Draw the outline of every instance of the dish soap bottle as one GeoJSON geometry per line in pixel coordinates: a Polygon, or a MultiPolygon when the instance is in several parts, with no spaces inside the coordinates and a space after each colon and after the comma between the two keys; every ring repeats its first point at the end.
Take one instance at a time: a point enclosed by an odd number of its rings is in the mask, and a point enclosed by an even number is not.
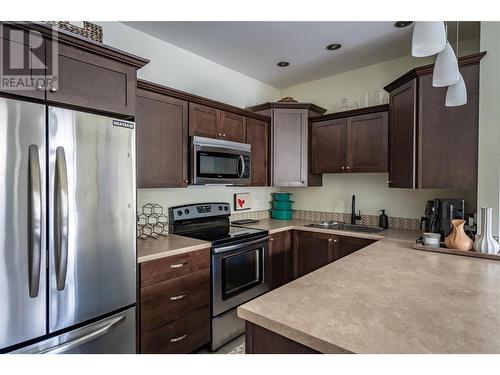
{"type": "Polygon", "coordinates": [[[381,211],[382,212],[380,216],[379,217],[379,227],[383,228],[384,229],[388,229],[388,217],[385,213],[385,210],[383,209],[379,211],[381,211]]]}

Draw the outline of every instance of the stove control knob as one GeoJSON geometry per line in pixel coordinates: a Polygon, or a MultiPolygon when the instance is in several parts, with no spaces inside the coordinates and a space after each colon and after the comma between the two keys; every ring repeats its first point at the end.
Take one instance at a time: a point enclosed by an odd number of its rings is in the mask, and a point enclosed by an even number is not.
{"type": "Polygon", "coordinates": [[[182,215],[182,211],[180,210],[178,210],[177,213],[178,216],[181,216],[182,215]]]}
{"type": "Polygon", "coordinates": [[[228,207],[226,205],[224,208],[224,211],[228,211],[228,207]]]}
{"type": "Polygon", "coordinates": [[[218,206],[218,210],[221,211],[222,211],[223,207],[222,209],[222,206],[218,206]]]}
{"type": "Polygon", "coordinates": [[[189,214],[190,210],[189,212],[189,209],[185,209],[184,212],[186,215],[189,214]]]}

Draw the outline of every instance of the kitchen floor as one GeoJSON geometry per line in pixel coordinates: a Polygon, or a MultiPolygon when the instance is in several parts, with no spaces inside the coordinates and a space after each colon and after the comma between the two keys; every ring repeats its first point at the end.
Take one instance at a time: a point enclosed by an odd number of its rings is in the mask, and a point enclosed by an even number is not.
{"type": "Polygon", "coordinates": [[[205,347],[199,350],[196,354],[245,354],[245,335],[243,334],[223,346],[216,351],[212,353],[209,348],[205,347]]]}

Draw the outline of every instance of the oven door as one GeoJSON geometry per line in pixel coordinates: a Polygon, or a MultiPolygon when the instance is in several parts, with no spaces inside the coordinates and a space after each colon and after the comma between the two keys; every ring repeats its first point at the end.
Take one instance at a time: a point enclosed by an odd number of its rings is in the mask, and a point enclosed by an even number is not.
{"type": "Polygon", "coordinates": [[[200,142],[200,137],[194,137],[192,146],[191,165],[191,180],[192,184],[200,185],[207,184],[242,185],[250,183],[250,169],[251,153],[249,145],[226,141],[206,139],[200,142]]]}
{"type": "Polygon", "coordinates": [[[266,273],[268,258],[268,244],[269,236],[255,240],[242,243],[213,249],[212,262],[212,314],[214,317],[238,306],[268,291],[269,287],[266,273]]]}

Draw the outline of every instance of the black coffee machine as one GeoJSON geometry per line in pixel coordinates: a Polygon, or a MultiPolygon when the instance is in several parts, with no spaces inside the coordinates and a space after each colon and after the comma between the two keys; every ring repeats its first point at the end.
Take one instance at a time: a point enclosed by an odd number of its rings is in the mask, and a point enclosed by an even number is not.
{"type": "Polygon", "coordinates": [[[442,237],[442,241],[452,230],[452,225],[451,221],[454,219],[464,219],[464,199],[436,199],[427,201],[425,212],[425,216],[421,218],[421,229],[426,232],[441,233],[442,237]]]}

